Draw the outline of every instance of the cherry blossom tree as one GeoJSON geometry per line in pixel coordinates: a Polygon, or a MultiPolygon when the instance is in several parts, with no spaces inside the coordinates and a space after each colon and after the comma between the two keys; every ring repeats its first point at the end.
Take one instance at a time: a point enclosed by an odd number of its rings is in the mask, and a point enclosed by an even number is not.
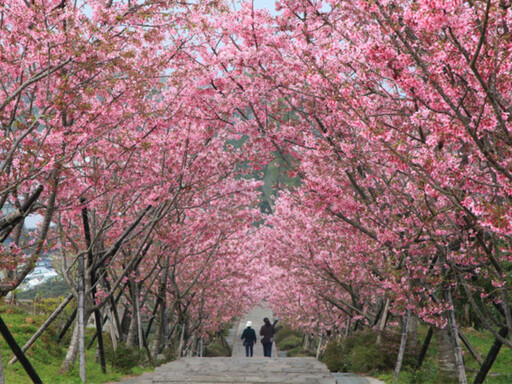
{"type": "Polygon", "coordinates": [[[512,314],[510,306],[511,218],[510,4],[505,0],[476,2],[277,0],[277,14],[254,9],[252,2],[241,2],[236,10],[219,1],[188,3],[141,1],[54,1],[44,2],[11,0],[0,6],[1,83],[0,118],[5,136],[1,143],[0,206],[14,208],[0,219],[1,240],[12,239],[2,250],[3,294],[19,285],[41,253],[53,246],[60,248],[68,266],[70,285],[74,285],[74,260],[87,255],[86,289],[89,315],[113,298],[107,285],[126,284],[131,290],[123,298],[133,314],[128,343],[143,345],[139,313],[141,303],[152,307],[157,333],[151,347],[153,357],[169,343],[169,334],[179,335],[179,354],[192,350],[195,342],[246,307],[242,300],[227,306],[233,295],[264,297],[285,317],[324,335],[363,325],[384,328],[388,310],[395,315],[411,314],[433,326],[441,353],[440,370],[447,380],[467,382],[459,343],[458,300],[466,300],[499,345],[512,346],[512,314]],[[300,178],[300,183],[284,190],[269,204],[272,214],[257,226],[255,183],[249,179],[277,158],[287,176],[300,178]],[[27,244],[22,241],[23,218],[35,211],[44,216],[41,228],[27,244]],[[266,277],[251,268],[239,273],[249,262],[268,272],[266,277]],[[94,294],[95,272],[106,274],[94,294]],[[24,247],[32,249],[29,257],[22,256],[24,247]]]}
{"type": "MultiPolygon", "coordinates": [[[[338,231],[355,230],[359,234],[336,242],[331,253],[347,248],[347,255],[357,257],[365,271],[364,278],[373,277],[391,301],[394,313],[410,310],[436,326],[439,343],[450,345],[445,351],[456,350],[442,369],[449,376],[455,374],[459,382],[466,382],[457,336],[458,328],[454,315],[453,294],[465,295],[499,343],[511,344],[492,323],[499,323],[510,330],[510,299],[507,293],[507,270],[510,260],[509,137],[509,43],[507,38],[510,15],[508,4],[491,2],[442,4],[394,2],[281,1],[277,3],[279,14],[275,17],[246,3],[231,18],[217,17],[205,37],[203,59],[218,71],[206,73],[204,82],[212,84],[210,96],[227,115],[238,112],[237,128],[252,136],[258,136],[263,148],[278,150],[296,159],[299,173],[303,177],[301,201],[307,211],[321,212],[327,222],[337,222],[338,231]],[[499,319],[481,311],[481,306],[498,307],[499,319]]],[[[365,281],[359,276],[346,275],[341,283],[365,281]]],[[[306,249],[297,244],[294,254],[306,257],[306,249]]],[[[279,245],[290,251],[280,238],[279,245]]],[[[288,256],[283,263],[294,264],[288,256]]]]}

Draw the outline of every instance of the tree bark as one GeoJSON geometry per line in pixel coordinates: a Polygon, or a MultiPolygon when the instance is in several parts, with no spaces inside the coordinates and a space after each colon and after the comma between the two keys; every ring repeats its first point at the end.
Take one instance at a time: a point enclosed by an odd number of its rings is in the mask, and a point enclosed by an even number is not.
{"type": "Polygon", "coordinates": [[[80,377],[83,383],[86,383],[86,372],[85,349],[85,290],[84,267],[84,258],[81,253],[78,258],[78,284],[77,288],[78,296],[77,322],[78,330],[78,342],[79,364],[79,369],[80,377]]]}
{"type": "Polygon", "coordinates": [[[449,327],[443,328],[434,328],[434,334],[436,340],[439,370],[439,383],[447,384],[456,383],[458,382],[457,370],[453,345],[449,327]]]}
{"type": "MultiPolygon", "coordinates": [[[[152,341],[150,349],[152,355],[155,360],[160,351],[160,346],[162,345],[164,336],[163,333],[163,325],[164,317],[163,310],[164,310],[163,306],[160,302],[160,299],[157,299],[155,306],[156,306],[155,321],[156,329],[154,337],[152,341]]],[[[150,330],[148,325],[148,332],[150,330]]]]}
{"type": "Polygon", "coordinates": [[[130,283],[131,309],[131,313],[130,324],[127,338],[126,343],[127,346],[132,348],[137,345],[137,338],[138,334],[137,325],[138,327],[137,320],[137,314],[135,297],[136,293],[135,281],[132,279],[130,279],[130,283]]]}
{"type": "Polygon", "coordinates": [[[60,369],[59,373],[63,374],[70,371],[75,361],[76,357],[78,353],[78,337],[79,339],[78,330],[79,326],[77,321],[73,328],[73,332],[71,338],[70,344],[67,350],[67,352],[60,369]]]}
{"type": "Polygon", "coordinates": [[[403,325],[402,336],[396,363],[393,378],[393,383],[398,383],[398,378],[401,368],[406,347],[407,341],[409,322],[410,316],[410,312],[411,311],[407,310],[403,325]]]}
{"type": "Polygon", "coordinates": [[[411,350],[416,350],[416,349],[418,345],[418,325],[419,321],[417,316],[411,313],[409,321],[408,338],[408,345],[413,349],[411,350]]]}
{"type": "MultiPolygon", "coordinates": [[[[96,304],[96,292],[97,294],[96,283],[97,279],[96,274],[96,270],[94,257],[92,249],[92,241],[91,232],[89,224],[88,211],[86,205],[82,210],[82,216],[85,240],[87,248],[88,258],[88,270],[90,275],[91,289],[91,294],[93,305],[96,304]]],[[[98,344],[98,350],[102,372],[106,375],[106,365],[103,341],[102,318],[99,308],[95,308],[94,313],[97,332],[96,333],[98,344]]],[[[85,202],[82,198],[81,203],[85,202]]]]}
{"type": "Polygon", "coordinates": [[[467,380],[462,353],[462,349],[460,345],[458,337],[459,333],[454,311],[454,306],[451,293],[451,288],[449,287],[445,289],[445,296],[447,301],[450,305],[450,309],[448,311],[448,324],[450,328],[450,336],[451,336],[454,348],[453,351],[455,358],[457,373],[458,380],[459,384],[467,384],[467,380]]]}
{"type": "Polygon", "coordinates": [[[323,340],[323,335],[320,335],[317,347],[316,354],[316,359],[319,360],[320,360],[322,348],[323,340]]]}
{"type": "Polygon", "coordinates": [[[309,349],[309,341],[310,343],[309,335],[306,334],[304,337],[304,341],[303,348],[305,350],[309,349]]]}
{"type": "Polygon", "coordinates": [[[199,357],[203,357],[203,348],[204,350],[203,343],[203,339],[201,336],[198,340],[197,347],[197,356],[199,357]]]}
{"type": "Polygon", "coordinates": [[[112,310],[110,307],[107,307],[107,315],[109,323],[109,331],[112,343],[113,350],[116,351],[117,349],[117,344],[120,337],[120,335],[118,329],[116,320],[112,310]]]}
{"type": "MultiPolygon", "coordinates": [[[[164,263],[161,271],[162,275],[156,302],[155,304],[156,314],[155,312],[156,329],[155,336],[151,348],[151,353],[155,360],[160,350],[161,346],[165,337],[165,330],[164,323],[165,319],[166,303],[167,281],[168,274],[169,268],[169,256],[164,258],[164,263]]],[[[148,330],[149,332],[149,325],[148,330]]]]}
{"type": "Polygon", "coordinates": [[[423,343],[422,348],[418,356],[417,362],[415,366],[416,371],[417,370],[421,368],[423,362],[429,347],[432,337],[433,333],[433,329],[434,328],[430,327],[425,338],[423,343]]]}
{"type": "Polygon", "coordinates": [[[180,324],[182,325],[180,336],[180,340],[177,352],[177,356],[179,359],[182,355],[184,347],[185,339],[185,325],[184,323],[180,324]]]}
{"type": "Polygon", "coordinates": [[[65,324],[62,328],[57,338],[57,342],[60,343],[64,337],[67,332],[67,331],[73,323],[76,317],[77,313],[77,308],[75,308],[72,313],[69,317],[65,324]]]}
{"type": "Polygon", "coordinates": [[[380,345],[382,337],[381,334],[385,327],[387,321],[389,308],[390,303],[390,299],[388,298],[387,297],[381,317],[379,322],[378,331],[376,342],[376,345],[380,345]]]}
{"type": "Polygon", "coordinates": [[[142,325],[140,309],[139,300],[139,294],[138,285],[135,281],[135,301],[136,317],[138,341],[138,346],[141,351],[144,347],[144,338],[142,325]]]}

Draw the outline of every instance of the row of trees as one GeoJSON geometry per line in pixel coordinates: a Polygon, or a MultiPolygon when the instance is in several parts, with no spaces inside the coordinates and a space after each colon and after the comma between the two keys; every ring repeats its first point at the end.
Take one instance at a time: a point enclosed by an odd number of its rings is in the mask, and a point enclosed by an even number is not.
{"type": "MultiPolygon", "coordinates": [[[[194,14],[208,15],[218,4],[210,1],[187,4],[170,1],[31,1],[11,0],[0,3],[0,119],[2,126],[0,157],[0,206],[3,210],[0,225],[2,240],[0,294],[5,295],[19,286],[40,256],[49,251],[56,252],[64,276],[78,305],[68,323],[73,328],[71,340],[61,371],[68,371],[80,355],[80,376],[85,382],[84,327],[94,316],[101,361],[104,370],[102,323],[108,321],[114,346],[120,342],[146,350],[149,360],[154,359],[167,348],[173,348],[178,355],[195,351],[195,343],[206,340],[251,303],[237,300],[247,296],[249,270],[244,268],[238,251],[251,224],[260,218],[256,200],[259,182],[240,177],[247,167],[239,167],[254,151],[242,151],[229,144],[240,139],[226,122],[205,120],[195,92],[200,94],[193,72],[186,74],[196,45],[194,14]],[[24,236],[23,227],[26,217],[36,213],[43,217],[40,227],[30,237],[24,236]],[[142,318],[150,320],[143,327],[142,318]]],[[[29,362],[18,355],[34,381],[40,381],[29,362]]],[[[48,324],[70,300],[71,295],[50,319],[48,324]]],[[[2,333],[8,336],[9,330],[2,326],[2,333]]]]}
{"type": "Polygon", "coordinates": [[[281,193],[270,216],[248,245],[248,252],[260,255],[272,284],[259,283],[270,291],[270,301],[281,316],[323,334],[339,334],[346,327],[366,324],[384,327],[388,311],[405,318],[418,317],[432,326],[439,347],[441,372],[447,381],[467,382],[459,338],[464,339],[457,320],[463,317],[460,301],[469,304],[472,317],[492,334],[496,341],[475,382],[481,382],[502,344],[512,348],[511,269],[512,200],[511,79],[510,3],[505,1],[350,1],[285,0],[276,2],[278,15],[256,10],[248,2],[227,19],[220,13],[203,18],[202,23],[210,26],[203,36],[204,83],[212,84],[205,97],[229,116],[231,111],[239,111],[234,120],[238,130],[257,139],[262,148],[279,154],[302,180],[300,186],[281,193]]]}
{"type": "MultiPolygon", "coordinates": [[[[165,1],[8,1],[0,4],[1,82],[0,118],[2,122],[0,203],[17,209],[0,220],[2,239],[13,240],[2,248],[3,294],[19,285],[41,253],[52,247],[60,251],[66,276],[86,315],[100,319],[115,310],[118,294],[133,314],[127,343],[145,345],[138,314],[142,306],[155,314],[156,328],[152,356],[167,345],[170,335],[178,335],[180,354],[193,336],[216,329],[248,304],[249,291],[257,299],[266,294],[280,316],[319,333],[332,335],[365,323],[384,328],[388,312],[418,318],[432,325],[441,352],[445,351],[440,368],[449,381],[467,382],[459,341],[457,299],[469,303],[477,320],[495,336],[495,348],[478,377],[481,382],[501,344],[512,348],[512,314],[510,306],[512,209],[511,118],[510,4],[506,1],[442,2],[279,0],[275,16],[244,1],[235,11],[220,1],[181,2],[165,1]],[[273,210],[264,224],[246,234],[258,217],[256,188],[261,185],[241,175],[257,172],[274,158],[285,176],[302,180],[267,205],[273,210]],[[38,211],[44,218],[37,238],[25,243],[20,231],[25,216],[38,211]]],[[[77,323],[64,369],[68,368],[79,348],[82,323],[77,323]]]]}

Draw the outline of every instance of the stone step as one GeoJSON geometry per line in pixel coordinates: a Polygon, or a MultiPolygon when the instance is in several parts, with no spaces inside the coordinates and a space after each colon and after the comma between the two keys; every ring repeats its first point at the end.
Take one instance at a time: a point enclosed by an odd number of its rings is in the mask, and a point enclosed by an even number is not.
{"type": "Polygon", "coordinates": [[[325,365],[312,357],[288,357],[280,356],[274,342],[272,350],[272,358],[263,357],[262,344],[258,343],[254,348],[254,358],[245,357],[245,349],[241,340],[241,335],[248,321],[253,322],[253,328],[258,332],[266,316],[273,322],[273,315],[271,309],[264,307],[255,307],[235,323],[228,337],[228,342],[232,348],[232,357],[192,358],[185,358],[157,367],[153,373],[145,374],[138,378],[131,378],[121,383],[126,384],[218,384],[222,383],[231,384],[337,384],[372,384],[385,384],[375,379],[346,374],[331,374],[325,365]]]}
{"type": "Polygon", "coordinates": [[[299,358],[242,358],[238,357],[224,358],[195,358],[185,358],[163,365],[155,370],[153,377],[153,383],[169,384],[180,383],[216,384],[220,383],[257,384],[336,384],[335,380],[325,366],[314,358],[303,357],[299,358]]]}

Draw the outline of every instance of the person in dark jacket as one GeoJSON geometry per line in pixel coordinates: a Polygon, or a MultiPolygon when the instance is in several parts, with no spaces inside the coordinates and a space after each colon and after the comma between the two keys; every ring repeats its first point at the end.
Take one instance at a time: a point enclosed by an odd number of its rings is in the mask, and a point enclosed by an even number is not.
{"type": "Polygon", "coordinates": [[[263,352],[265,357],[271,357],[272,347],[273,341],[273,337],[275,333],[275,324],[277,323],[277,319],[272,325],[268,318],[264,318],[264,324],[260,330],[260,336],[262,336],[261,341],[263,345],[263,352]]]}
{"type": "Polygon", "coordinates": [[[252,321],[248,321],[246,325],[246,327],[243,332],[241,338],[243,340],[243,344],[245,347],[246,353],[246,357],[253,357],[253,347],[257,340],[255,330],[251,328],[252,326],[252,321]]]}

